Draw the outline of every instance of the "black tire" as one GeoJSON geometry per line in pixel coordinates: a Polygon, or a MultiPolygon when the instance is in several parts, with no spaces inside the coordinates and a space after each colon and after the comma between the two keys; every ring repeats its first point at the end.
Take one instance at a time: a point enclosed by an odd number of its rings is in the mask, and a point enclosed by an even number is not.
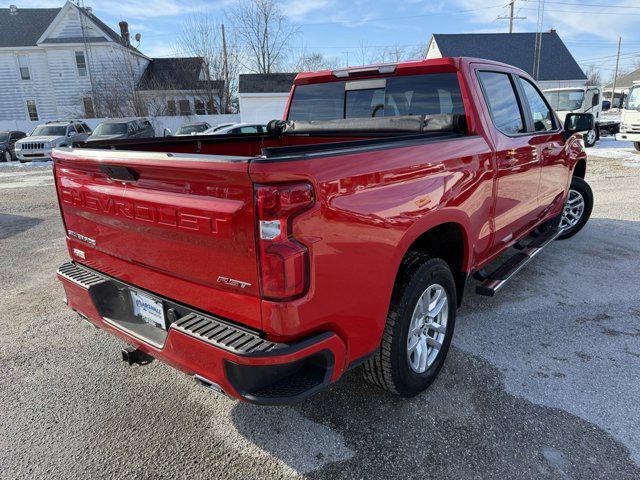
{"type": "Polygon", "coordinates": [[[11,162],[13,159],[10,151],[8,150],[6,150],[2,152],[1,157],[2,155],[2,159],[1,161],[7,162],[11,162]]]}
{"type": "Polygon", "coordinates": [[[365,380],[402,397],[411,397],[425,390],[436,378],[444,362],[449,349],[455,326],[457,297],[454,279],[448,264],[441,259],[415,254],[404,267],[394,291],[379,351],[365,362],[363,369],[365,380]],[[432,364],[422,373],[415,372],[410,366],[407,345],[410,326],[413,312],[422,294],[431,286],[436,284],[442,286],[447,296],[448,305],[445,335],[440,349],[432,364]]]}
{"type": "Polygon", "coordinates": [[[640,142],[634,142],[634,146],[637,151],[640,151],[640,142]]]}
{"type": "Polygon", "coordinates": [[[581,178],[574,176],[569,190],[569,195],[571,194],[571,190],[575,190],[581,195],[584,200],[584,209],[578,221],[572,226],[564,230],[562,234],[557,238],[561,240],[569,238],[575,235],[582,229],[589,219],[593,208],[593,193],[588,183],[581,178]]]}

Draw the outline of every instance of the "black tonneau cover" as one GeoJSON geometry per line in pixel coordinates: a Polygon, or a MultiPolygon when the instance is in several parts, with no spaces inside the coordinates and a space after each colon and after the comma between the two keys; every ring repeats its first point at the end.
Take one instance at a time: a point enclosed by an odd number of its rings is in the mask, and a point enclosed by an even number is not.
{"type": "Polygon", "coordinates": [[[349,118],[345,119],[300,121],[301,120],[283,121],[273,121],[268,123],[268,129],[270,133],[289,135],[302,134],[308,135],[319,134],[354,134],[358,135],[365,134],[401,134],[418,134],[430,132],[453,132],[464,133],[466,124],[464,115],[454,114],[437,114],[435,115],[414,115],[371,118],[349,118]]]}

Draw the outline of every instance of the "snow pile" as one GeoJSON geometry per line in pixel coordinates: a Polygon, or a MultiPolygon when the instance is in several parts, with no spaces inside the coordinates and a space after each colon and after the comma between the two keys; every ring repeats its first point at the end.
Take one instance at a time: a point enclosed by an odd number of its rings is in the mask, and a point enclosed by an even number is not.
{"type": "Polygon", "coordinates": [[[46,167],[50,167],[53,163],[50,161],[41,161],[21,163],[22,162],[13,161],[15,162],[0,162],[0,168],[23,168],[46,167]]]}
{"type": "Polygon", "coordinates": [[[640,152],[635,149],[632,142],[617,141],[611,138],[605,137],[607,138],[601,138],[594,147],[584,149],[589,156],[611,159],[623,160],[623,166],[630,167],[640,167],[640,152]]]}

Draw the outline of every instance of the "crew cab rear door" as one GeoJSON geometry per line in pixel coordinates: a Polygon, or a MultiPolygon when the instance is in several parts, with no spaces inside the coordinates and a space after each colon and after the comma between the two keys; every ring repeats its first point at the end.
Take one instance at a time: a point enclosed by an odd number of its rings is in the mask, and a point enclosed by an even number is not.
{"type": "Polygon", "coordinates": [[[492,131],[496,154],[496,168],[495,229],[493,251],[500,250],[527,231],[532,229],[538,219],[539,209],[539,198],[540,164],[537,146],[527,128],[526,109],[521,99],[516,78],[509,71],[478,69],[477,75],[490,116],[487,120],[495,127],[492,131]]]}

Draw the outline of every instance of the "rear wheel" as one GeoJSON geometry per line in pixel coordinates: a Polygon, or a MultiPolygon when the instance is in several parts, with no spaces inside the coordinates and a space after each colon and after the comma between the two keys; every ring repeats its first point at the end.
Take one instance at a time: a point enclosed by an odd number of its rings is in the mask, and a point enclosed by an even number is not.
{"type": "Polygon", "coordinates": [[[564,239],[571,237],[580,231],[584,226],[590,217],[593,205],[593,194],[591,189],[587,182],[580,178],[574,176],[569,191],[560,222],[559,226],[563,233],[557,238],[564,239]]]}
{"type": "Polygon", "coordinates": [[[364,376],[368,381],[402,397],[411,397],[423,391],[434,381],[442,366],[448,352],[455,325],[457,300],[455,283],[449,266],[442,259],[417,256],[403,272],[395,289],[379,351],[364,364],[364,376]]]}
{"type": "Polygon", "coordinates": [[[596,143],[598,139],[598,135],[596,129],[593,129],[584,134],[584,141],[585,147],[593,147],[596,143]]]}

